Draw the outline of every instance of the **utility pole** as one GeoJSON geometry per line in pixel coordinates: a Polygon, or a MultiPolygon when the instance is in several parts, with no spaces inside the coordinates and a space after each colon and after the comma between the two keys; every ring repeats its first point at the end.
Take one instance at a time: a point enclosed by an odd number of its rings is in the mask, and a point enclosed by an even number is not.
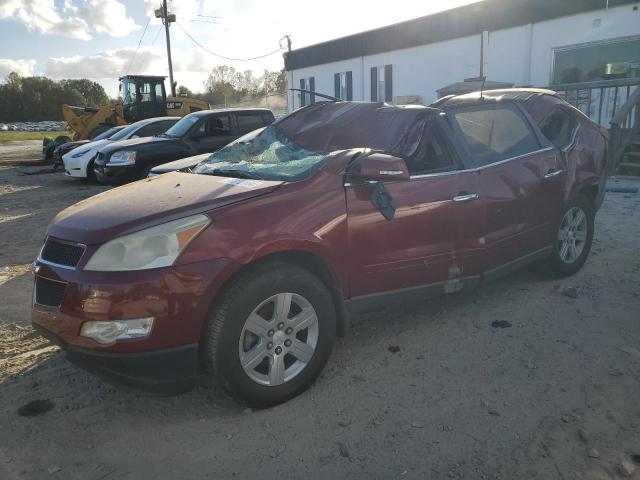
{"type": "Polygon", "coordinates": [[[169,30],[171,22],[175,22],[176,18],[175,14],[169,14],[167,7],[167,0],[163,0],[163,6],[159,9],[155,10],[155,14],[156,18],[161,18],[163,23],[165,27],[166,39],[167,54],[168,60],[169,74],[171,93],[172,96],[176,96],[174,80],[173,79],[173,72],[171,55],[170,36],[169,30]]]}
{"type": "Polygon", "coordinates": [[[284,38],[286,40],[287,50],[289,52],[291,52],[292,47],[292,43],[290,35],[285,35],[281,38],[281,42],[284,38]]]}
{"type": "Polygon", "coordinates": [[[482,78],[484,77],[484,30],[481,34],[480,56],[480,68],[479,77],[482,78]]]}

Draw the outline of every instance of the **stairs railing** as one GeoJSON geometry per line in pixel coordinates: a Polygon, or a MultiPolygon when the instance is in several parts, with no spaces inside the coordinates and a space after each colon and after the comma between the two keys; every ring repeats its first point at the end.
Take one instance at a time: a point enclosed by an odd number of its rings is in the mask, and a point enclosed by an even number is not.
{"type": "Polygon", "coordinates": [[[624,157],[627,149],[640,133],[640,88],[637,88],[628,98],[626,102],[619,108],[610,122],[610,135],[608,152],[609,156],[609,173],[611,174],[615,172],[621,159],[624,157]]]}

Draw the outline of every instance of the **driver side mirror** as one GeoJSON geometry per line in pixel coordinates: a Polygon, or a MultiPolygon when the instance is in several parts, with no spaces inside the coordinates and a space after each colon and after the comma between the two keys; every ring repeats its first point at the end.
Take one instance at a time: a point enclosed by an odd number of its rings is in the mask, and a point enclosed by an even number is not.
{"type": "Polygon", "coordinates": [[[406,181],[410,180],[410,174],[405,160],[401,158],[381,153],[374,153],[361,159],[355,167],[353,173],[364,180],[373,181],[406,181]]]}

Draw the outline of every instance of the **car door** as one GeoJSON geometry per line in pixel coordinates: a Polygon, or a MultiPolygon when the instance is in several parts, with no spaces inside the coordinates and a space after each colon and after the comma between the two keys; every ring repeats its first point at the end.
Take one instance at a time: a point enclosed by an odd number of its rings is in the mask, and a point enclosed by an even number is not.
{"type": "Polygon", "coordinates": [[[210,115],[203,119],[194,127],[194,131],[190,132],[191,140],[191,146],[194,154],[207,153],[213,152],[224,146],[234,140],[237,136],[232,132],[230,117],[228,113],[222,113],[220,114],[210,115]]]}
{"type": "Polygon", "coordinates": [[[553,144],[560,159],[560,165],[557,170],[562,172],[554,176],[551,171],[546,173],[547,179],[547,200],[549,204],[548,209],[554,208],[555,214],[550,220],[549,235],[552,241],[556,241],[557,230],[563,216],[564,201],[567,197],[567,178],[571,173],[570,164],[578,165],[583,154],[583,148],[579,143],[579,124],[574,114],[564,107],[558,106],[551,111],[540,123],[539,128],[543,136],[553,144]]]}
{"type": "Polygon", "coordinates": [[[550,246],[549,234],[552,217],[563,207],[559,193],[563,171],[560,157],[551,145],[542,141],[525,112],[514,102],[495,103],[485,103],[473,106],[456,108],[449,113],[468,152],[470,158],[478,173],[478,186],[484,209],[485,272],[487,276],[500,272],[503,267],[516,266],[518,262],[542,253],[550,246]]]}
{"type": "Polygon", "coordinates": [[[371,201],[375,188],[372,184],[348,183],[345,188],[346,195],[350,265],[350,286],[353,305],[374,306],[377,301],[386,302],[384,293],[413,292],[420,296],[460,290],[468,282],[474,281],[479,277],[483,250],[481,245],[482,223],[482,208],[477,196],[476,173],[463,170],[440,129],[432,128],[424,145],[418,152],[418,156],[407,160],[412,179],[405,181],[384,182],[384,186],[395,203],[395,216],[388,221],[371,201]]]}

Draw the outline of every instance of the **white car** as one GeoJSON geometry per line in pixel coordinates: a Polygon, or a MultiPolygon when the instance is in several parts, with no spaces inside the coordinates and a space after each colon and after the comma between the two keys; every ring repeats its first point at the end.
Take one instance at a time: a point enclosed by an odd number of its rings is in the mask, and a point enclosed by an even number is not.
{"type": "Polygon", "coordinates": [[[87,178],[93,176],[93,162],[98,153],[99,149],[108,143],[140,137],[147,137],[163,133],[180,119],[180,117],[157,117],[139,121],[127,126],[108,138],[100,140],[93,141],[77,148],[62,156],[66,176],[78,178],[87,178]]]}

